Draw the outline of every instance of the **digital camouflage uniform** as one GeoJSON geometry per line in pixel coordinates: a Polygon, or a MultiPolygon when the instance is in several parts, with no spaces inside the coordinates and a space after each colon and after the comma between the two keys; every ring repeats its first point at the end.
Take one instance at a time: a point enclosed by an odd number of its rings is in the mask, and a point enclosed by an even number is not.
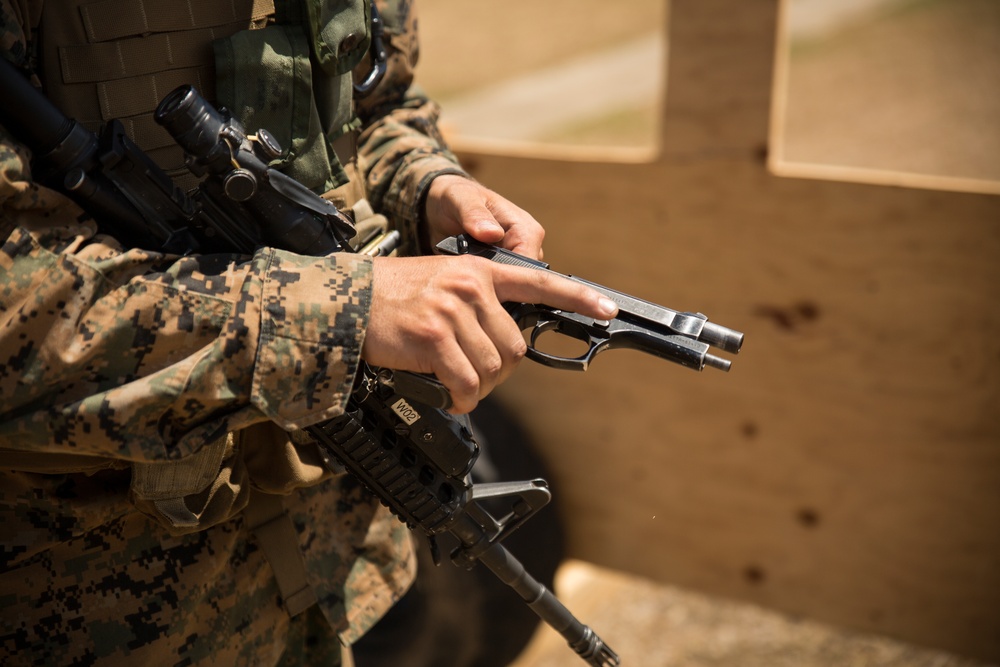
{"type": "MultiPolygon", "coordinates": [[[[0,663],[86,665],[101,661],[141,664],[337,664],[340,641],[348,645],[373,624],[412,582],[414,568],[408,532],[349,477],[328,471],[317,450],[294,430],[341,413],[348,397],[367,322],[372,270],[371,259],[350,254],[311,258],[265,247],[252,255],[177,256],[120,247],[71,201],[31,181],[28,152],[0,127],[0,519],[0,663]],[[305,581],[277,582],[264,535],[269,532],[276,559],[305,581]]],[[[310,136],[302,136],[301,125],[274,131],[297,158],[283,168],[346,208],[363,196],[403,232],[407,249],[415,250],[422,196],[435,174],[462,173],[436,132],[437,108],[410,88],[417,52],[415,11],[408,1],[378,2],[386,25],[388,72],[373,94],[354,104],[349,100],[351,71],[362,77],[370,68],[365,32],[338,30],[339,23],[367,15],[363,2],[204,0],[185,3],[143,0],[0,0],[0,50],[5,58],[38,73],[50,98],[87,126],[120,116],[137,142],[183,182],[175,149],[150,127],[149,116],[171,80],[196,79],[206,97],[232,108],[252,132],[302,108],[310,136]],[[278,72],[291,97],[268,80],[278,72]]]]}

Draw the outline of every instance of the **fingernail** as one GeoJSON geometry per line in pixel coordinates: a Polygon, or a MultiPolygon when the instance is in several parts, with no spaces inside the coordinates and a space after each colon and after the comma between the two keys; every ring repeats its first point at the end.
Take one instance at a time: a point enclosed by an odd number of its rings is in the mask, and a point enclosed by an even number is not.
{"type": "Polygon", "coordinates": [[[618,306],[614,301],[606,297],[601,297],[599,300],[599,307],[603,313],[610,317],[617,315],[618,306]]]}
{"type": "Polygon", "coordinates": [[[487,233],[504,232],[503,227],[498,223],[494,221],[481,221],[478,225],[479,231],[482,233],[487,233]]]}

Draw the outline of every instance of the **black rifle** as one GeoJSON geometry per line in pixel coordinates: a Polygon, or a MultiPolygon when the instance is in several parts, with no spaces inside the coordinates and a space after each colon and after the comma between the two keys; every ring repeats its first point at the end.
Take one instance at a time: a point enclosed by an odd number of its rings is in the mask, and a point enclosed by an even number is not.
{"type": "MultiPolygon", "coordinates": [[[[159,104],[154,117],[184,149],[191,172],[206,176],[194,191],[184,194],[125,134],[119,121],[109,121],[98,137],[60,112],[7,61],[0,56],[0,94],[16,103],[0,107],[0,123],[32,150],[35,178],[69,196],[95,217],[100,229],[128,245],[176,253],[232,252],[251,253],[263,243],[314,256],[349,250],[354,227],[333,205],[267,165],[282,150],[265,130],[251,136],[227,114],[215,109],[188,85],[172,92],[159,104]]],[[[466,423],[427,403],[445,405],[447,394],[440,385],[417,376],[362,366],[345,414],[305,430],[412,529],[420,529],[431,539],[448,532],[460,543],[451,556],[454,564],[469,567],[480,561],[519,594],[534,612],[557,631],[588,664],[598,667],[620,665],[619,657],[591,629],[578,621],[545,586],[532,578],[500,542],[549,501],[550,493],[544,480],[474,486],[467,480],[480,449],[466,423]],[[510,511],[497,518],[480,503],[488,499],[510,499],[510,511]]]]}

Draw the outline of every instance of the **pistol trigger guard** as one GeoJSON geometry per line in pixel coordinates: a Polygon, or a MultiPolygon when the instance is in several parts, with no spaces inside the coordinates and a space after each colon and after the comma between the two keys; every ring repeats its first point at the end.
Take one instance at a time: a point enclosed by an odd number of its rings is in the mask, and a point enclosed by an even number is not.
{"type": "Polygon", "coordinates": [[[537,349],[537,343],[539,338],[545,333],[551,331],[556,331],[562,333],[560,326],[560,322],[555,320],[541,320],[536,322],[531,331],[529,349],[537,349]]]}
{"type": "Polygon", "coordinates": [[[557,369],[568,370],[586,371],[594,357],[607,346],[607,339],[594,337],[584,325],[573,320],[561,319],[540,319],[534,324],[529,340],[529,344],[526,356],[534,361],[557,369]],[[578,357],[564,357],[550,354],[539,350],[537,343],[542,334],[553,331],[588,344],[588,350],[582,355],[578,357]]]}

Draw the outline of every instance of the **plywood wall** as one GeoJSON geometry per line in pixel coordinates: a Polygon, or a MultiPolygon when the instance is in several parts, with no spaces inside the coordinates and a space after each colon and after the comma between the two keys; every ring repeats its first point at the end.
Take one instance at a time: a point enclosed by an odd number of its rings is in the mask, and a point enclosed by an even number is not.
{"type": "Polygon", "coordinates": [[[640,575],[978,657],[1000,659],[1000,197],[990,194],[776,176],[766,167],[777,0],[675,0],[671,5],[669,70],[661,154],[650,163],[627,164],[511,154],[460,143],[458,147],[476,176],[534,213],[549,229],[545,258],[557,268],[677,309],[702,311],[721,324],[746,331],[746,344],[731,373],[695,372],[631,352],[608,352],[585,375],[557,371],[526,362],[499,394],[528,427],[554,470],[552,484],[565,514],[572,556],[640,575]]]}

